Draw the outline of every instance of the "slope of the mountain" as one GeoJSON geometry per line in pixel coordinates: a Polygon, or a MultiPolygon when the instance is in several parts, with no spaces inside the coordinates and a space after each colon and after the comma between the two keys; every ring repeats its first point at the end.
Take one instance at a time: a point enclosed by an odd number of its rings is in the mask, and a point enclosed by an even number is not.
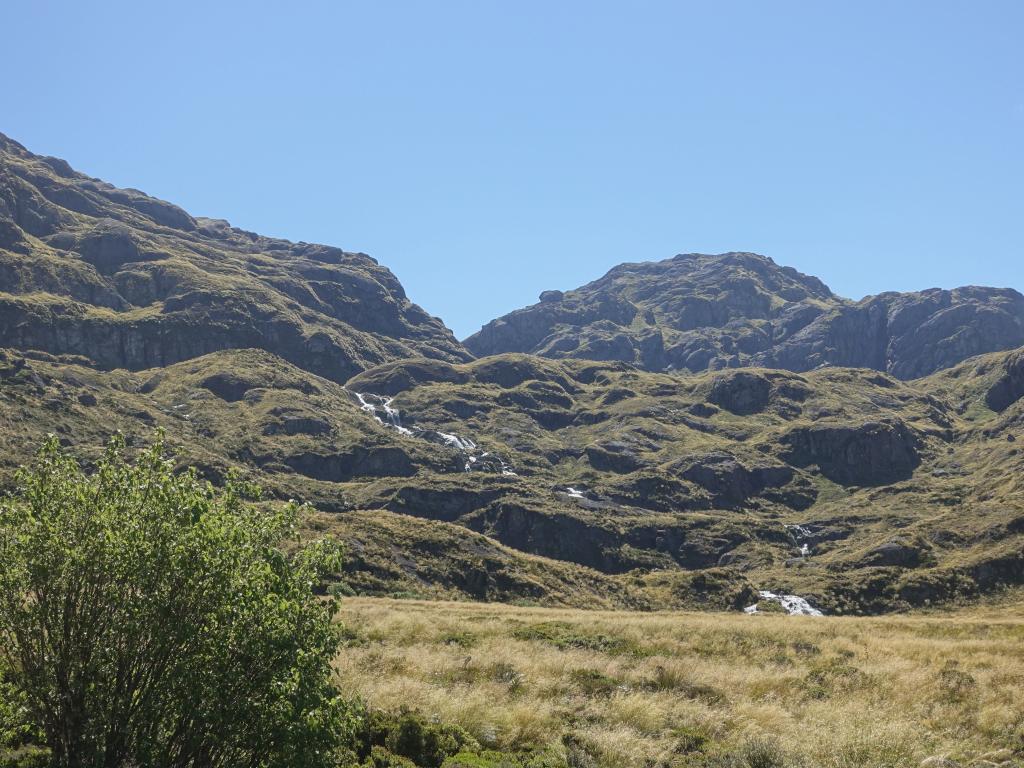
{"type": "Polygon", "coordinates": [[[1024,349],[999,351],[1024,344],[1024,297],[1014,291],[976,288],[876,296],[856,303],[837,297],[822,282],[753,254],[687,255],[655,264],[628,264],[576,292],[543,294],[541,303],[495,321],[466,342],[478,360],[439,322],[408,301],[394,275],[363,254],[261,237],[183,211],[139,192],[117,189],[0,137],[0,488],[51,432],[88,464],[116,430],[138,447],[162,428],[182,459],[214,482],[239,469],[275,497],[312,503],[308,531],[336,531],[350,547],[341,590],[589,606],[743,608],[762,590],[803,596],[828,613],[873,613],[976,597],[1024,579],[1024,349]]]}
{"type": "Polygon", "coordinates": [[[137,370],[170,364],[222,349],[257,348],[268,350],[311,372],[339,381],[376,364],[413,355],[457,361],[470,357],[442,323],[408,300],[395,276],[368,256],[331,247],[273,239],[230,227],[226,221],[194,218],[177,207],[134,190],[120,189],[72,170],[64,161],[34,154],[0,134],[0,346],[82,356],[101,367],[137,370]]]}
{"type": "Polygon", "coordinates": [[[742,366],[765,366],[803,372],[824,365],[873,368],[906,380],[926,375],[980,354],[1024,345],[1024,297],[1015,290],[973,287],[902,294],[887,293],[854,302],[834,295],[821,280],[775,264],[771,259],[747,252],[716,255],[687,254],[659,262],[631,263],[615,267],[600,279],[569,292],[545,291],[537,303],[492,321],[463,343],[478,356],[522,351],[547,357],[626,361],[652,371],[683,369],[694,371],[742,366]]]}
{"type": "Polygon", "coordinates": [[[306,500],[321,510],[311,525],[343,534],[351,549],[345,579],[358,591],[630,607],[744,607],[760,589],[802,595],[827,612],[878,612],[974,597],[1024,579],[1024,397],[1020,351],[984,356],[910,384],[871,370],[830,367],[801,374],[757,368],[692,374],[643,372],[627,364],[505,355],[462,364],[424,359],[389,363],[354,376],[344,387],[259,350],[224,351],[145,372],[105,371],[76,362],[8,349],[0,360],[0,475],[6,477],[52,431],[88,462],[113,430],[122,430],[138,446],[161,426],[187,462],[215,481],[237,466],[277,497],[306,500]]]}

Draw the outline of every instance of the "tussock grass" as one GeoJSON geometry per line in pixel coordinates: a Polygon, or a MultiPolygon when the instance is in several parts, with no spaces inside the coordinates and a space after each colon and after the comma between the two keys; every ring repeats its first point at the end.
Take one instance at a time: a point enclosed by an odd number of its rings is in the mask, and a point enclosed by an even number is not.
{"type": "Polygon", "coordinates": [[[818,618],[696,613],[637,613],[354,598],[344,601],[342,617],[353,640],[335,663],[342,687],[378,708],[415,710],[427,717],[463,726],[487,747],[511,751],[557,746],[596,766],[798,765],[846,768],[917,765],[923,758],[939,754],[969,763],[998,749],[1024,754],[1024,607],[1019,605],[932,616],[874,618],[818,618]],[[714,763],[725,755],[741,763],[714,763]]]}

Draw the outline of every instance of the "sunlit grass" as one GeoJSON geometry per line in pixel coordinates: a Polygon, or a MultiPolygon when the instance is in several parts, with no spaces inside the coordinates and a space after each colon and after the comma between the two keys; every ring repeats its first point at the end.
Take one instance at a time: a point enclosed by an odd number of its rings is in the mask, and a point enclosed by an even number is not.
{"type": "Polygon", "coordinates": [[[937,616],[874,618],[818,618],[723,614],[596,612],[473,604],[351,599],[344,602],[342,615],[352,639],[336,661],[343,689],[387,710],[409,709],[465,727],[483,744],[508,751],[558,744],[569,733],[605,766],[685,765],[695,754],[771,748],[795,764],[845,767],[912,765],[936,753],[967,761],[999,749],[1024,751],[1024,611],[1014,608],[937,616]]]}

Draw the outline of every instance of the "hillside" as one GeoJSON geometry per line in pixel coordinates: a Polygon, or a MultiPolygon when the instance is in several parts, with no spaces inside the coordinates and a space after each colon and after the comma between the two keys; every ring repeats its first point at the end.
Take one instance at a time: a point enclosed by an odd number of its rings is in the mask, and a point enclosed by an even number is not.
{"type": "Polygon", "coordinates": [[[339,381],[375,364],[415,355],[458,361],[470,358],[443,323],[409,301],[396,277],[369,256],[322,245],[289,242],[235,229],[225,221],[192,217],[180,208],[133,190],[120,189],[72,170],[62,159],[36,156],[0,133],[0,346],[80,356],[100,367],[136,370],[168,365],[222,349],[257,348],[268,350],[311,372],[339,381]]]}
{"type": "Polygon", "coordinates": [[[570,358],[626,361],[655,372],[670,369],[696,371],[742,366],[766,366],[801,372],[825,365],[868,368],[884,371],[904,380],[924,376],[979,354],[1024,346],[1024,296],[1012,289],[965,287],[950,291],[934,289],[913,293],[885,293],[855,302],[834,295],[821,280],[775,264],[771,259],[747,252],[716,255],[686,254],[665,261],[621,264],[602,278],[572,291],[545,291],[537,303],[492,321],[464,342],[477,357],[516,351],[555,359],[570,358]]]}
{"type": "Polygon", "coordinates": [[[3,453],[8,473],[51,430],[89,459],[106,435],[119,428],[137,445],[161,426],[184,452],[182,459],[216,481],[231,466],[241,466],[278,498],[296,497],[319,507],[310,529],[339,532],[350,544],[348,585],[369,594],[399,592],[586,606],[739,608],[756,601],[758,589],[802,595],[827,612],[873,613],[977,596],[1024,579],[1024,460],[1015,444],[1024,420],[1022,353],[997,353],[910,384],[872,371],[828,368],[804,374],[757,369],[683,376],[642,372],[624,364],[502,356],[461,365],[425,360],[392,363],[360,374],[343,387],[259,351],[225,351],[153,371],[113,372],[7,351],[0,372],[3,453]]]}

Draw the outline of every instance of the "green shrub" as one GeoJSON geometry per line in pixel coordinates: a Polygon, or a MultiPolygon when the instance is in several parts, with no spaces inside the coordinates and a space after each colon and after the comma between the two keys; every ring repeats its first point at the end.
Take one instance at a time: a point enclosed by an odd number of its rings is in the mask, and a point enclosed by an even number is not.
{"type": "Polygon", "coordinates": [[[394,714],[374,710],[365,716],[363,729],[357,736],[356,753],[367,756],[370,760],[382,759],[381,755],[389,755],[408,760],[420,768],[439,768],[447,759],[463,751],[474,751],[479,749],[479,744],[464,730],[456,726],[428,722],[419,715],[409,712],[394,714]]]}
{"type": "Polygon", "coordinates": [[[363,764],[367,768],[417,768],[417,766],[408,758],[394,754],[384,747],[380,746],[372,746],[369,757],[363,764]]]}
{"type": "Polygon", "coordinates": [[[249,503],[255,491],[231,478],[219,493],[193,471],[176,473],[160,439],[133,463],[124,458],[124,440],[114,439],[93,474],[87,476],[51,437],[31,467],[18,473],[16,491],[0,504],[0,653],[10,685],[25,705],[26,720],[38,728],[57,768],[74,765],[219,766],[249,765],[265,768],[332,765],[354,729],[354,715],[330,686],[331,662],[338,648],[333,602],[317,599],[312,592],[326,570],[338,568],[338,548],[325,541],[302,548],[296,540],[298,509],[293,505],[269,509],[249,503]],[[290,555],[281,547],[290,540],[290,555]]]}

